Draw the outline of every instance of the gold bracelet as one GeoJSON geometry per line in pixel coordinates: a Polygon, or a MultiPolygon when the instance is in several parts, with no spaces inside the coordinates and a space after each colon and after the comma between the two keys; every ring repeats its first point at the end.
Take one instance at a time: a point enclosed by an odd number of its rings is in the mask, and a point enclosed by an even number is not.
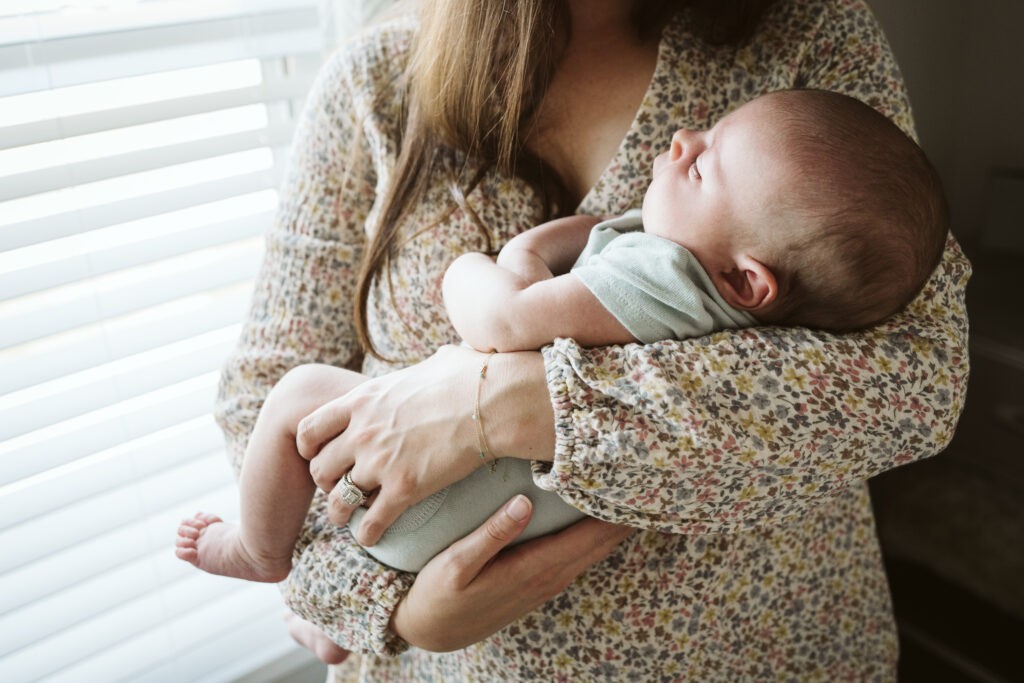
{"type": "Polygon", "coordinates": [[[476,425],[478,439],[479,455],[482,463],[486,463],[490,459],[490,472],[494,472],[496,468],[496,459],[490,449],[485,436],[482,417],[480,409],[482,388],[488,367],[490,361],[495,352],[491,351],[486,357],[483,362],[479,372],[479,381],[477,387],[472,418],[476,425]]]}

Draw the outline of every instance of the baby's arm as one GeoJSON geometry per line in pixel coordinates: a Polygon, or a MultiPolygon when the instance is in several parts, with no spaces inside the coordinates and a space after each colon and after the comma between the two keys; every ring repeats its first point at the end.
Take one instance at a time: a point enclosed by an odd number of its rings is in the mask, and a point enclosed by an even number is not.
{"type": "Polygon", "coordinates": [[[497,258],[497,265],[518,275],[531,284],[569,271],[586,245],[592,228],[603,219],[585,215],[573,215],[549,221],[513,237],[502,249],[497,258]]]}
{"type": "Polygon", "coordinates": [[[478,350],[503,352],[535,349],[552,342],[556,337],[571,337],[584,346],[596,346],[627,343],[637,341],[578,279],[568,272],[585,245],[591,229],[600,219],[587,216],[572,216],[546,223],[516,236],[501,250],[496,263],[483,254],[473,253],[462,256],[450,266],[444,278],[443,291],[447,311],[456,330],[467,343],[478,350]]]}

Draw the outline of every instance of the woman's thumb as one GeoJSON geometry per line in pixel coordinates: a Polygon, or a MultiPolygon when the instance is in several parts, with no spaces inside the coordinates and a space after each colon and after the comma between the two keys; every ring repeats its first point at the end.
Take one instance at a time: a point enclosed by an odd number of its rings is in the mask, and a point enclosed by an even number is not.
{"type": "Polygon", "coordinates": [[[483,568],[499,551],[517,538],[526,527],[532,514],[532,503],[525,495],[519,494],[513,498],[489,518],[485,523],[449,548],[455,562],[459,565],[459,569],[469,577],[475,577],[483,568]]]}
{"type": "Polygon", "coordinates": [[[496,542],[501,542],[502,546],[513,540],[522,532],[528,522],[532,512],[532,503],[525,495],[519,494],[509,501],[504,507],[491,517],[485,525],[486,530],[496,542]]]}

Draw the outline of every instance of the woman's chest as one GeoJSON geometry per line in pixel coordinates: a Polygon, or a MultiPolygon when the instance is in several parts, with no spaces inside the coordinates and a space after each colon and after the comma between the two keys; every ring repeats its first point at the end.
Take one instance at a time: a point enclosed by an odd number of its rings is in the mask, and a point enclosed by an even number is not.
{"type": "Polygon", "coordinates": [[[632,35],[628,38],[600,41],[592,45],[570,45],[554,74],[531,125],[527,146],[554,169],[577,204],[584,198],[613,161],[634,122],[651,82],[658,60],[658,40],[638,43],[632,35]]]}

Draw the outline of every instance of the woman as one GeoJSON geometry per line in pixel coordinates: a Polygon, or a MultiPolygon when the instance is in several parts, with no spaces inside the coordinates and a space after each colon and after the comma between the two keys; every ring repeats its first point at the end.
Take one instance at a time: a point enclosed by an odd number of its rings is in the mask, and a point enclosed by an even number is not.
{"type": "MultiPolygon", "coordinates": [[[[383,568],[361,552],[341,523],[352,511],[338,489],[311,512],[284,595],[290,606],[344,649],[364,653],[335,672],[339,679],[360,668],[364,680],[890,680],[895,672],[896,635],[864,480],[882,470],[938,452],[950,438],[962,403],[967,367],[963,290],[969,268],[952,239],[937,271],[908,311],[868,332],[842,336],[762,327],[693,341],[588,349],[564,339],[538,353],[498,354],[481,378],[482,355],[445,345],[456,341],[440,300],[440,279],[448,263],[466,250],[493,250],[532,224],[562,213],[616,214],[640,203],[653,158],[678,127],[705,128],[745,101],[769,90],[802,85],[837,90],[863,99],[912,130],[905,89],[884,38],[862,0],[697,1],[543,0],[498,3],[424,2],[420,22],[399,21],[375,28],[327,64],[310,96],[248,324],[225,372],[218,412],[237,465],[263,395],[286,369],[311,360],[355,367],[377,378],[313,415],[301,436],[319,486],[330,491],[345,473],[362,489],[381,487],[362,524],[370,542],[405,506],[459,478],[479,449],[472,413],[477,390],[490,451],[537,461],[535,480],[593,517],[637,530],[590,520],[490,559],[520,529],[529,510],[513,503],[414,577],[383,568]]],[[[300,621],[308,643],[324,642],[300,621]]]]}

